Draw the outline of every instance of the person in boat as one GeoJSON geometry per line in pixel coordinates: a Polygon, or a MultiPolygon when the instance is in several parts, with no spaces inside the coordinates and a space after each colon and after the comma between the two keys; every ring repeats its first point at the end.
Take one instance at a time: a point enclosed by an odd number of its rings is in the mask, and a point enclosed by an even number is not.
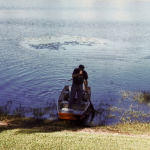
{"type": "Polygon", "coordinates": [[[72,106],[75,98],[76,92],[77,94],[77,98],[78,102],[77,107],[78,105],[78,109],[80,109],[82,99],[83,91],[83,82],[85,86],[85,91],[88,92],[88,88],[87,90],[88,84],[88,75],[86,71],[84,69],[84,65],[79,65],[79,67],[74,69],[72,76],[73,77],[73,81],[71,89],[70,97],[69,102],[68,109],[72,109],[72,106]]]}

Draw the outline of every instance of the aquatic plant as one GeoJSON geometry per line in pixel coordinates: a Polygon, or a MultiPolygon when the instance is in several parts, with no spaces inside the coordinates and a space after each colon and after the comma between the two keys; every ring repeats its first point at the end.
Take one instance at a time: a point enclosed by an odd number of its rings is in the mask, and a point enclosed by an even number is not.
{"type": "Polygon", "coordinates": [[[9,100],[5,105],[1,106],[0,107],[0,117],[6,116],[6,115],[10,114],[11,106],[12,104],[12,100],[9,100]]]}
{"type": "Polygon", "coordinates": [[[143,103],[147,104],[150,103],[150,92],[148,91],[143,91],[135,92],[125,91],[121,91],[122,99],[132,99],[134,102],[134,100],[140,102],[138,103],[143,103]]]}
{"type": "Polygon", "coordinates": [[[95,114],[97,118],[98,116],[98,125],[106,125],[110,120],[115,118],[115,114],[112,114],[113,110],[111,113],[110,109],[113,107],[107,103],[105,103],[105,104],[101,101],[99,105],[98,104],[98,109],[95,110],[95,114]]]}
{"type": "Polygon", "coordinates": [[[143,94],[144,100],[146,103],[150,103],[150,92],[148,91],[149,92],[143,91],[143,94]]]}
{"type": "MultiPolygon", "coordinates": [[[[96,115],[99,116],[100,123],[99,125],[111,124],[116,123],[131,123],[135,121],[142,122],[148,122],[150,119],[150,112],[147,110],[143,110],[143,108],[140,103],[138,104],[135,102],[134,104],[135,99],[137,99],[137,96],[142,96],[139,93],[135,92],[123,92],[122,90],[122,98],[130,102],[131,102],[131,106],[129,103],[129,106],[125,108],[123,105],[125,101],[123,100],[117,100],[120,102],[118,106],[112,106],[108,104],[103,104],[101,100],[101,102],[98,109],[96,111],[96,115]]],[[[149,98],[148,96],[147,100],[149,98]]],[[[144,95],[146,95],[147,93],[144,95]]]]}
{"type": "Polygon", "coordinates": [[[24,117],[25,115],[25,107],[22,107],[20,103],[20,106],[18,107],[14,110],[13,111],[13,115],[17,117],[24,117]]]}
{"type": "Polygon", "coordinates": [[[35,118],[37,118],[42,117],[44,113],[43,112],[42,108],[33,108],[33,111],[32,111],[35,118]]]}
{"type": "Polygon", "coordinates": [[[46,105],[46,107],[35,108],[24,106],[21,105],[23,104],[20,104],[14,108],[14,104],[13,106],[12,101],[11,99],[10,101],[6,102],[7,103],[1,106],[0,107],[0,120],[5,119],[3,118],[7,118],[7,117],[12,115],[14,117],[24,117],[28,114],[29,115],[34,117],[32,118],[42,118],[46,113],[48,117],[48,114],[50,115],[49,117],[53,117],[53,119],[56,115],[56,112],[53,110],[56,110],[56,104],[54,103],[47,102],[46,105]]]}

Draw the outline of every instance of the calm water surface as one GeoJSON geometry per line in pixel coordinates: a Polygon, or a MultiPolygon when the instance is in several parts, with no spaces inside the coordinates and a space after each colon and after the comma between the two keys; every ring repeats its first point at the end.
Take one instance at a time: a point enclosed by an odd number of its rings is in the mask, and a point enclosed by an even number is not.
{"type": "MultiPolygon", "coordinates": [[[[19,106],[36,108],[43,107],[52,104],[56,104],[56,101],[62,89],[65,85],[72,84],[67,80],[71,79],[71,75],[74,68],[78,67],[79,64],[84,64],[89,76],[89,85],[92,89],[92,103],[97,111],[100,103],[111,105],[115,107],[129,108],[131,104],[128,100],[120,104],[118,101],[121,97],[121,91],[130,91],[149,90],[150,81],[149,77],[150,71],[150,20],[150,1],[99,1],[93,0],[85,1],[71,0],[73,1],[54,0],[29,0],[16,0],[12,1],[6,0],[0,0],[0,82],[0,104],[5,105],[10,99],[13,103],[13,107],[19,106]]],[[[142,111],[149,111],[148,106],[142,106],[142,111]]],[[[57,118],[56,109],[53,112],[57,118]]],[[[49,114],[45,117],[49,118],[49,114]]]]}

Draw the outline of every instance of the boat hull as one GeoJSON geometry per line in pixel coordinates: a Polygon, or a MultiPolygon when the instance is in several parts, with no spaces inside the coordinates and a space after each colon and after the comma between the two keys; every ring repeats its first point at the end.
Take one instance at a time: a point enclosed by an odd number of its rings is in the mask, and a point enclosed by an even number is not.
{"type": "MultiPolygon", "coordinates": [[[[88,94],[84,92],[84,99],[83,106],[80,111],[77,108],[77,103],[75,103],[74,102],[72,111],[67,111],[64,109],[68,108],[68,101],[66,99],[66,95],[69,95],[69,86],[65,86],[61,93],[57,103],[57,107],[58,115],[59,119],[72,120],[82,120],[85,116],[88,110],[89,110],[90,104],[90,100],[91,94],[88,94]],[[67,90],[67,94],[66,92],[67,90]]],[[[90,86],[89,89],[90,90],[91,90],[90,86]]]]}
{"type": "Polygon", "coordinates": [[[84,118],[86,114],[89,109],[90,105],[85,112],[84,110],[84,113],[80,114],[66,113],[62,112],[58,112],[58,115],[59,119],[72,120],[80,120],[84,119],[84,118]]]}
{"type": "Polygon", "coordinates": [[[73,120],[78,120],[83,116],[78,114],[77,114],[63,113],[59,112],[58,115],[60,119],[73,120]]]}

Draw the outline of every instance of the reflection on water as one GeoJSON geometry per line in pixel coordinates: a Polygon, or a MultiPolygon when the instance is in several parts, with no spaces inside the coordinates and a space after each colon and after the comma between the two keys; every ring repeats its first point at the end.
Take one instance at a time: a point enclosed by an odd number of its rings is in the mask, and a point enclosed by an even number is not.
{"type": "MultiPolygon", "coordinates": [[[[31,116],[36,116],[44,115],[49,118],[48,112],[43,108],[52,109],[47,102],[55,105],[61,91],[65,85],[71,85],[71,82],[67,81],[71,78],[72,71],[80,64],[84,64],[89,76],[89,85],[92,90],[92,102],[96,110],[96,114],[93,121],[96,125],[98,118],[101,118],[100,124],[106,123],[114,123],[122,118],[120,112],[124,114],[130,114],[128,109],[131,108],[131,114],[135,111],[141,111],[148,114],[149,106],[136,103],[134,107],[130,107],[132,103],[130,100],[121,101],[121,91],[135,91],[144,90],[149,91],[150,80],[149,79],[149,72],[150,54],[149,50],[150,28],[150,18],[148,17],[150,13],[150,2],[146,1],[100,1],[96,0],[92,1],[41,1],[27,1],[6,1],[2,0],[0,7],[0,82],[0,106],[5,106],[11,99],[12,103],[11,114],[16,109],[16,113],[24,110],[24,115],[30,116],[28,113],[30,111],[35,112],[31,116]],[[111,113],[109,108],[117,108],[115,113],[111,113]],[[102,113],[105,117],[101,117],[102,113]],[[106,118],[111,118],[106,121],[106,118]],[[102,104],[104,108],[99,105],[102,104]]],[[[54,113],[56,117],[58,113],[54,113]]],[[[134,113],[140,115],[136,112],[134,113]]]]}

